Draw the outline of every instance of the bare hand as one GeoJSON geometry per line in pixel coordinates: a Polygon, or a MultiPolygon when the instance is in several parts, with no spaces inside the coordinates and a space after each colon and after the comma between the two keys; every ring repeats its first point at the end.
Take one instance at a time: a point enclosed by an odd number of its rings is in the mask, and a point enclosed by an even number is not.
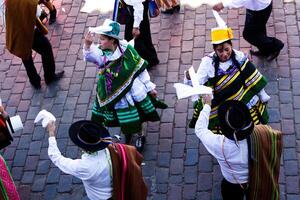
{"type": "Polygon", "coordinates": [[[48,130],[49,137],[53,137],[51,136],[55,137],[55,132],[56,128],[55,123],[54,121],[50,121],[47,126],[47,130],[48,130]]]}
{"type": "Polygon", "coordinates": [[[90,32],[88,32],[85,36],[85,45],[87,49],[90,47],[93,42],[94,38],[94,34],[90,32]]]}
{"type": "Polygon", "coordinates": [[[140,31],[139,28],[135,28],[135,26],[132,30],[132,35],[135,39],[136,38],[140,35],[140,31]]]}
{"type": "Polygon", "coordinates": [[[223,3],[221,2],[219,3],[214,5],[213,8],[215,10],[219,12],[220,11],[224,8],[223,3]]]}
{"type": "Polygon", "coordinates": [[[9,117],[8,116],[8,113],[7,113],[2,105],[0,107],[0,114],[5,118],[9,117]]]}
{"type": "Polygon", "coordinates": [[[157,96],[157,92],[154,88],[152,91],[151,90],[149,94],[154,98],[158,97],[157,96]]]}
{"type": "Polygon", "coordinates": [[[211,94],[206,94],[202,96],[203,105],[204,104],[206,104],[211,106],[212,96],[211,94]]]}

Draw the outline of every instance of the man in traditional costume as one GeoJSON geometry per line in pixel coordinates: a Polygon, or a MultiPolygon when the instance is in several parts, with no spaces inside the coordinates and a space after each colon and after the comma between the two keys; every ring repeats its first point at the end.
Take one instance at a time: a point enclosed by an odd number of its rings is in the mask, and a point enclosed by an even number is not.
{"type": "Polygon", "coordinates": [[[247,200],[279,200],[279,186],[278,182],[280,166],[280,159],[282,151],[282,136],[281,132],[274,130],[269,126],[265,125],[254,125],[253,121],[247,106],[240,101],[232,100],[227,101],[220,105],[218,111],[218,115],[223,135],[214,134],[208,129],[209,117],[211,111],[212,95],[204,95],[203,100],[204,106],[197,121],[195,129],[196,134],[210,154],[216,158],[220,166],[223,178],[221,185],[221,192],[224,200],[243,200],[245,196],[247,200]]]}
{"type": "Polygon", "coordinates": [[[101,27],[90,28],[89,32],[86,37],[83,51],[84,59],[97,65],[99,72],[98,71],[97,95],[93,106],[92,115],[92,120],[110,127],[121,127],[121,131],[125,134],[126,140],[126,144],[130,144],[133,134],[139,135],[136,145],[139,151],[142,151],[145,143],[145,137],[142,132],[142,123],[146,121],[158,121],[160,118],[155,108],[167,108],[165,104],[157,100],[157,93],[155,84],[150,81],[150,77],[146,68],[148,64],[144,59],[140,57],[136,50],[126,41],[119,38],[120,24],[111,20],[106,19],[101,27]],[[93,38],[92,34],[96,34],[99,39],[99,46],[93,43],[93,38]]]}
{"type": "Polygon", "coordinates": [[[88,198],[92,200],[146,200],[147,194],[147,188],[143,178],[141,168],[142,156],[136,151],[135,147],[121,144],[114,144],[107,129],[95,122],[85,120],[74,122],[69,129],[69,135],[72,142],[84,151],[80,159],[72,159],[64,157],[58,149],[55,137],[55,125],[54,121],[49,121],[47,127],[49,134],[49,140],[48,155],[52,162],[61,170],[65,173],[72,175],[82,180],[88,198]]]}
{"type": "Polygon", "coordinates": [[[246,7],[246,16],[243,34],[244,39],[250,43],[258,48],[258,51],[249,50],[251,54],[258,56],[262,56],[266,57],[268,61],[275,59],[279,54],[281,50],[284,46],[283,42],[276,38],[267,36],[266,24],[271,14],[272,8],[272,0],[223,0],[213,6],[213,10],[219,11],[224,8],[237,8],[246,7]]]}
{"type": "Polygon", "coordinates": [[[55,71],[55,63],[52,48],[50,42],[43,32],[47,33],[47,29],[44,28],[39,20],[40,15],[42,10],[38,4],[38,0],[6,0],[5,10],[6,24],[6,46],[9,51],[16,56],[21,58],[26,69],[27,74],[29,78],[30,83],[37,89],[41,88],[41,79],[34,65],[32,57],[32,49],[41,55],[42,59],[42,64],[44,71],[44,76],[46,84],[49,84],[62,78],[64,71],[62,71],[56,74],[55,71]]]}
{"type": "MultiPolygon", "coordinates": [[[[211,38],[214,51],[202,59],[197,72],[197,78],[200,85],[205,85],[211,87],[213,91],[212,109],[210,115],[210,119],[209,128],[217,133],[221,133],[219,122],[217,116],[217,111],[220,104],[227,100],[237,100],[246,104],[251,113],[251,115],[255,124],[260,124],[258,123],[266,124],[268,121],[267,103],[270,98],[267,94],[264,89],[267,83],[266,79],[257,69],[254,65],[243,52],[233,49],[232,46],[233,33],[232,29],[225,26],[221,27],[211,29],[211,38]]],[[[202,108],[202,102],[200,97],[194,106],[195,110],[191,121],[189,125],[193,129],[202,108]]],[[[191,81],[188,73],[185,74],[184,83],[190,85],[191,81]]]]}

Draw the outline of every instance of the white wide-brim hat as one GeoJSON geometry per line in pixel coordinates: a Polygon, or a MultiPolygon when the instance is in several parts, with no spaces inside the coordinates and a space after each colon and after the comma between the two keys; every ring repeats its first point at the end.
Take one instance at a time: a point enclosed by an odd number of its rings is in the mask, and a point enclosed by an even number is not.
{"type": "Polygon", "coordinates": [[[119,37],[120,29],[120,24],[117,22],[113,21],[109,19],[105,19],[104,23],[100,26],[96,27],[89,27],[89,32],[99,34],[105,35],[119,40],[122,39],[119,37]]]}

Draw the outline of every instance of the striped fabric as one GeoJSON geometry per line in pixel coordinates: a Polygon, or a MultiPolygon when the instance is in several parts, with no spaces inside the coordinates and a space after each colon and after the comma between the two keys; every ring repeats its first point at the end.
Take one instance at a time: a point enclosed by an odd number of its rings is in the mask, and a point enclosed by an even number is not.
{"type": "MultiPolygon", "coordinates": [[[[248,59],[247,59],[241,67],[242,75],[237,68],[230,67],[227,71],[231,70],[233,72],[229,74],[225,74],[212,78],[205,84],[210,87],[213,87],[214,82],[216,82],[214,93],[214,98],[212,101],[212,109],[210,114],[209,129],[215,132],[219,132],[219,122],[217,118],[217,112],[219,105],[223,102],[227,100],[238,100],[243,102],[247,104],[266,86],[267,82],[265,78],[248,59]],[[246,84],[243,84],[244,79],[246,84]]],[[[268,115],[266,105],[259,100],[250,109],[251,114],[256,125],[260,123],[265,124],[268,122],[268,115]]],[[[202,109],[202,102],[200,98],[194,106],[195,110],[194,111],[193,117],[189,125],[192,128],[194,128],[200,112],[202,109]]]]}
{"type": "Polygon", "coordinates": [[[257,125],[254,130],[250,137],[251,143],[251,152],[249,166],[249,180],[250,200],[259,200],[266,199],[279,200],[280,198],[278,179],[279,179],[280,161],[282,150],[282,135],[280,131],[273,130],[272,128],[266,125],[257,125]]]}
{"type": "Polygon", "coordinates": [[[96,100],[94,103],[92,113],[92,120],[98,122],[103,123],[107,126],[112,127],[120,126],[123,133],[126,134],[132,134],[139,133],[142,128],[142,123],[146,121],[156,121],[161,120],[156,110],[154,105],[149,96],[146,96],[146,98],[140,102],[136,102],[134,106],[130,106],[126,108],[120,109],[109,109],[106,107],[100,107],[96,100]]]}

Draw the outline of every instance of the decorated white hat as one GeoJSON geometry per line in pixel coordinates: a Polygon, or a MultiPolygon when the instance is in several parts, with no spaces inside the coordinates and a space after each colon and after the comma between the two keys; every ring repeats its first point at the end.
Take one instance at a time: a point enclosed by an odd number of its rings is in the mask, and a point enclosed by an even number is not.
{"type": "Polygon", "coordinates": [[[116,39],[120,39],[119,35],[120,31],[120,24],[117,22],[113,21],[109,19],[105,19],[104,23],[100,26],[96,27],[89,27],[89,31],[92,33],[100,34],[108,36],[116,39]]]}
{"type": "Polygon", "coordinates": [[[219,27],[213,28],[211,30],[211,43],[214,44],[220,44],[226,41],[231,40],[234,38],[232,29],[228,27],[227,26],[225,22],[216,11],[213,10],[213,13],[216,19],[218,26],[219,27]]]}

